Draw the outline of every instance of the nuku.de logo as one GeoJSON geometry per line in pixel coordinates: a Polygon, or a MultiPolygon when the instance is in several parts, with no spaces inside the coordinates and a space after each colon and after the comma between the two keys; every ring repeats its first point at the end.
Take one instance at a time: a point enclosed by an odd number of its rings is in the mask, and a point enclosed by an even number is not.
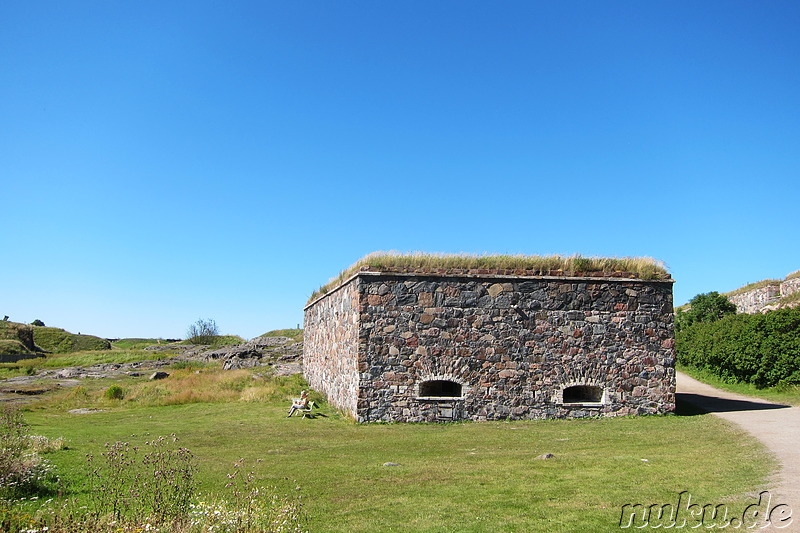
{"type": "Polygon", "coordinates": [[[674,503],[643,505],[645,504],[626,504],[622,506],[619,525],[620,529],[642,529],[646,528],[677,529],[683,528],[726,529],[756,530],[767,528],[782,529],[788,527],[793,523],[792,510],[788,504],[780,503],[773,504],[770,492],[765,490],[759,494],[758,502],[749,505],[740,513],[736,513],[725,504],[704,504],[692,503],[692,496],[687,490],[679,493],[674,503]]]}

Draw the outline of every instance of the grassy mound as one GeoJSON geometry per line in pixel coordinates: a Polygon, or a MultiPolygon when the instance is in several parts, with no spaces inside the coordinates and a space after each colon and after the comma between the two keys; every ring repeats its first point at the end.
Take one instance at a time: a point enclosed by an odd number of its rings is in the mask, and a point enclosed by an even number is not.
{"type": "Polygon", "coordinates": [[[0,356],[25,355],[32,353],[27,347],[18,340],[10,339],[0,339],[0,356]]]}
{"type": "Polygon", "coordinates": [[[196,338],[187,339],[176,344],[192,345],[195,344],[201,344],[213,347],[216,347],[228,345],[237,345],[246,342],[243,338],[237,335],[218,335],[206,337],[209,338],[213,338],[212,342],[198,342],[196,338]]]}
{"type": "Polygon", "coordinates": [[[272,330],[260,336],[265,337],[286,337],[290,338],[296,342],[299,342],[303,341],[303,328],[299,329],[288,329],[272,330]]]}
{"type": "Polygon", "coordinates": [[[89,335],[74,334],[58,328],[34,326],[33,329],[33,337],[36,345],[46,351],[54,353],[69,353],[80,351],[107,350],[111,349],[111,344],[108,340],[89,335]]]}
{"type": "Polygon", "coordinates": [[[28,354],[37,351],[34,341],[33,327],[28,325],[14,322],[4,321],[0,321],[0,350],[0,354],[5,355],[28,354]]]}

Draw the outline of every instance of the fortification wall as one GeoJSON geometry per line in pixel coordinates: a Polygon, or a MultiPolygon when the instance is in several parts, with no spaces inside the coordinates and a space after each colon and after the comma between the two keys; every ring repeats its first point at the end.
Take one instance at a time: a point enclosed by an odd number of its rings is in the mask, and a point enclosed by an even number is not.
{"type": "Polygon", "coordinates": [[[800,292],[800,277],[795,277],[786,280],[781,283],[780,288],[780,295],[782,298],[800,292]]]}
{"type": "MultiPolygon", "coordinates": [[[[671,281],[642,281],[585,278],[459,277],[362,273],[347,285],[358,288],[359,378],[358,404],[354,414],[359,421],[441,421],[444,410],[454,419],[484,420],[610,416],[672,412],[675,400],[674,346],[671,281]],[[447,398],[429,398],[421,388],[434,381],[458,385],[458,394],[447,398]],[[599,394],[596,399],[564,402],[564,390],[574,386],[588,386],[599,394]]],[[[306,314],[325,301],[326,297],[311,306],[306,314]]]]}
{"type": "Polygon", "coordinates": [[[762,308],[773,303],[781,297],[780,283],[776,283],[773,285],[769,285],[737,294],[728,296],[729,301],[736,305],[737,313],[742,313],[753,314],[761,311],[762,308]]]}
{"type": "MultiPolygon", "coordinates": [[[[304,375],[311,387],[325,394],[330,403],[343,411],[355,414],[358,406],[359,385],[358,316],[359,293],[357,279],[329,294],[305,310],[303,363],[304,367],[304,375]]],[[[365,369],[362,363],[361,370],[365,369]]]]}

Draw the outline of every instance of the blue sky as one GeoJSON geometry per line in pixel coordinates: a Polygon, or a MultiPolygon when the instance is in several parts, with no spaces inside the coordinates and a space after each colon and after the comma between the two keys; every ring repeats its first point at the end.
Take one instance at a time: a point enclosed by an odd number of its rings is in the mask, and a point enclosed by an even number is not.
{"type": "Polygon", "coordinates": [[[675,302],[681,304],[700,292],[727,291],[764,278],[782,278],[800,267],[797,206],[800,184],[800,4],[794,1],[642,2],[427,1],[173,2],[8,1],[0,4],[0,152],[2,313],[24,323],[38,318],[51,325],[107,337],[181,337],[197,318],[214,318],[223,332],[249,337],[302,322],[302,307],[312,291],[362,256],[374,250],[487,253],[648,256],[664,261],[675,278],[675,302]]]}

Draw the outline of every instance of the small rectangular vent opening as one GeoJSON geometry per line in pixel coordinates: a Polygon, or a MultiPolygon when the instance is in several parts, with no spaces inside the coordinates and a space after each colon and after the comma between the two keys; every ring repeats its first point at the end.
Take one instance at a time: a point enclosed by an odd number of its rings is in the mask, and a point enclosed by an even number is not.
{"type": "Polygon", "coordinates": [[[446,397],[459,398],[462,394],[462,387],[459,383],[447,380],[431,380],[420,383],[419,396],[422,397],[446,397]]]}
{"type": "Polygon", "coordinates": [[[598,403],[602,402],[603,394],[603,390],[600,386],[586,385],[577,385],[568,387],[563,390],[563,403],[598,403]]]}

